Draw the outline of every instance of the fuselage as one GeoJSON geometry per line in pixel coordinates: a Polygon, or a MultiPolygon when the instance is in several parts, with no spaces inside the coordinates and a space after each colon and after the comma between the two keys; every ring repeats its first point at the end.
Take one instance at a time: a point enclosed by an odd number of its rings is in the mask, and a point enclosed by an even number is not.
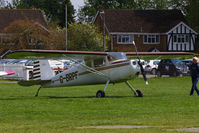
{"type": "Polygon", "coordinates": [[[121,82],[126,81],[130,79],[132,79],[136,77],[140,71],[139,65],[138,64],[136,60],[132,60],[120,59],[121,60],[116,60],[112,62],[107,63],[103,65],[99,66],[93,68],[87,67],[83,64],[75,64],[68,69],[59,74],[52,78],[50,83],[44,85],[41,87],[48,87],[65,86],[84,85],[101,84],[105,84],[109,79],[111,83],[121,82]]]}

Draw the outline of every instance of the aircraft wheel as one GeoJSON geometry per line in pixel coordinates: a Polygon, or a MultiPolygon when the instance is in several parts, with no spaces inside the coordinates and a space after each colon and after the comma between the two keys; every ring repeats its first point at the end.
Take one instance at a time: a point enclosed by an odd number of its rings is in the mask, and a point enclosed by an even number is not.
{"type": "Polygon", "coordinates": [[[136,91],[138,95],[138,97],[143,97],[143,93],[139,90],[136,90],[136,91]]]}
{"type": "Polygon", "coordinates": [[[101,98],[105,97],[105,92],[103,90],[99,90],[98,92],[97,90],[96,96],[97,98],[101,98]]]}

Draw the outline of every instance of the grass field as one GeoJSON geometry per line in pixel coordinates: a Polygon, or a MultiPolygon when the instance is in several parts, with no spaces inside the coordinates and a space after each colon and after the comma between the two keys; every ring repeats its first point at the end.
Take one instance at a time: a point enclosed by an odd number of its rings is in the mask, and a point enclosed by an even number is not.
{"type": "Polygon", "coordinates": [[[134,97],[132,91],[123,83],[114,85],[110,84],[106,91],[106,98],[99,99],[95,97],[97,90],[103,89],[105,85],[82,86],[58,88],[41,89],[39,97],[34,97],[38,86],[24,87],[19,86],[15,83],[0,83],[0,133],[21,133],[25,132],[30,133],[60,133],[64,132],[81,133],[99,133],[103,132],[124,133],[160,133],[164,132],[173,133],[178,131],[171,129],[195,128],[199,128],[199,97],[194,92],[194,96],[190,97],[189,95],[191,84],[190,77],[180,77],[176,78],[153,78],[149,79],[149,86],[146,86],[142,78],[137,79],[133,81],[130,81],[136,89],[142,90],[144,94],[143,98],[134,97]],[[135,126],[138,128],[127,128],[130,126],[135,126]],[[126,128],[117,128],[122,125],[126,128]],[[111,128],[104,128],[108,126],[111,128]],[[101,128],[97,126],[102,126],[101,128]]]}

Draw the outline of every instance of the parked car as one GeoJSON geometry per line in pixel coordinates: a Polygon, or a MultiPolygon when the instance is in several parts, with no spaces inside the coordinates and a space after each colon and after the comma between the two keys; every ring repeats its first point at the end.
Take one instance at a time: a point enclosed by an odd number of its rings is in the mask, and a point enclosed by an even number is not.
{"type": "Polygon", "coordinates": [[[186,59],[181,61],[183,62],[183,63],[189,67],[191,66],[193,59],[186,59]]]}
{"type": "Polygon", "coordinates": [[[17,59],[10,61],[5,64],[24,64],[26,67],[26,69],[29,69],[29,79],[33,79],[33,70],[34,60],[24,59],[17,59]]]}
{"type": "Polygon", "coordinates": [[[9,64],[25,64],[25,66],[33,66],[34,62],[33,60],[23,59],[16,59],[14,60],[13,60],[9,62],[6,63],[9,64]]]}
{"type": "Polygon", "coordinates": [[[161,60],[158,66],[157,72],[157,76],[160,77],[163,75],[178,76],[184,75],[188,75],[189,71],[188,65],[187,67],[181,60],[177,59],[164,59],[162,60],[161,60]]]}
{"type": "Polygon", "coordinates": [[[15,60],[13,59],[0,59],[0,64],[7,64],[9,62],[15,60]]]}
{"type": "Polygon", "coordinates": [[[145,71],[150,73],[154,75],[157,73],[158,65],[160,61],[161,60],[146,60],[148,61],[144,61],[146,62],[145,71]]]}

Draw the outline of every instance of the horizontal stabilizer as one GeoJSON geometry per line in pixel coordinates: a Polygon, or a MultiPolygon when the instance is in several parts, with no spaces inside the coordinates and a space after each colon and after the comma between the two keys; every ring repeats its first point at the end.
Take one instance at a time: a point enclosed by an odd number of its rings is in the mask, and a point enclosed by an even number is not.
{"type": "Polygon", "coordinates": [[[16,73],[15,71],[0,71],[0,76],[8,75],[12,75],[16,73]]]}
{"type": "Polygon", "coordinates": [[[51,82],[51,80],[38,80],[36,81],[18,81],[18,84],[22,86],[30,86],[37,85],[41,85],[51,82]]]}

